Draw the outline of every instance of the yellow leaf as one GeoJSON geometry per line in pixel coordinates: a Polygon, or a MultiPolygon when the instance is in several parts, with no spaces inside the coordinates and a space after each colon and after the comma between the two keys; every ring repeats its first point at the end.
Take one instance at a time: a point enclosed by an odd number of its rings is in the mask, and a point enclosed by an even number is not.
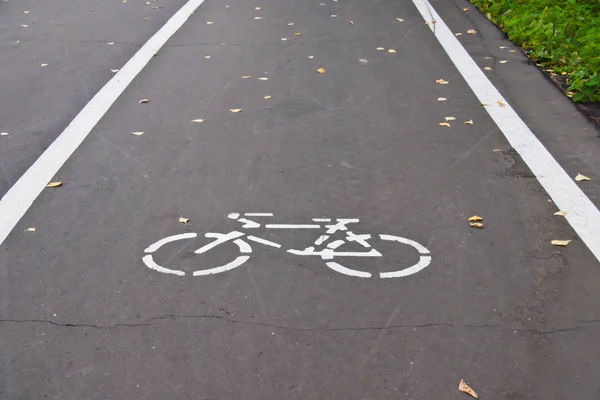
{"type": "Polygon", "coordinates": [[[479,397],[477,393],[468,385],[461,379],[461,380],[458,387],[459,391],[466,393],[470,395],[474,398],[478,399],[479,397]]]}
{"type": "Polygon", "coordinates": [[[111,69],[111,72],[115,73],[119,71],[119,69],[111,69]]]}
{"type": "Polygon", "coordinates": [[[264,81],[268,80],[268,77],[260,77],[256,79],[264,81]]]}
{"type": "Polygon", "coordinates": [[[501,149],[495,148],[497,149],[493,149],[493,152],[502,152],[502,149],[501,149]]]}
{"type": "Polygon", "coordinates": [[[497,101],[497,104],[501,107],[505,107],[506,105],[505,103],[501,101],[497,101]]]}
{"type": "Polygon", "coordinates": [[[26,230],[29,232],[35,232],[36,230],[36,228],[34,227],[30,227],[26,230]]]}
{"type": "Polygon", "coordinates": [[[263,17],[257,16],[253,18],[256,20],[261,20],[262,18],[263,17]]]}
{"type": "Polygon", "coordinates": [[[207,21],[206,24],[211,25],[215,23],[212,21],[207,21]]]}
{"type": "Polygon", "coordinates": [[[560,246],[565,247],[573,240],[553,240],[552,239],[551,244],[555,246],[560,246]]]}
{"type": "Polygon", "coordinates": [[[403,22],[404,22],[404,19],[398,18],[396,18],[396,21],[403,22]]]}
{"type": "Polygon", "coordinates": [[[462,33],[458,32],[460,33],[455,33],[455,36],[462,36],[462,33]]]}
{"type": "Polygon", "coordinates": [[[149,101],[149,99],[142,99],[138,102],[141,104],[148,103],[149,101]]]}
{"type": "Polygon", "coordinates": [[[576,181],[589,181],[592,180],[588,177],[579,173],[578,173],[576,177],[575,178],[576,181]]]}
{"type": "Polygon", "coordinates": [[[241,79],[247,79],[251,78],[251,76],[242,76],[241,79]]]}
{"type": "Polygon", "coordinates": [[[323,68],[320,68],[316,70],[318,71],[316,72],[320,72],[318,73],[323,74],[327,71],[323,68]]]}
{"type": "Polygon", "coordinates": [[[446,122],[443,122],[438,124],[441,126],[448,127],[452,127],[451,126],[450,124],[446,122]]]}
{"type": "Polygon", "coordinates": [[[205,122],[204,121],[204,119],[195,119],[190,122],[199,123],[205,122]]]}
{"type": "Polygon", "coordinates": [[[448,84],[449,82],[443,79],[438,79],[437,81],[436,79],[436,84],[448,84]]]}
{"type": "Polygon", "coordinates": [[[469,8],[463,8],[463,12],[464,10],[465,12],[469,10],[469,8]]]}
{"type": "Polygon", "coordinates": [[[264,99],[271,99],[272,96],[271,95],[268,95],[264,96],[264,99]]]}
{"type": "Polygon", "coordinates": [[[294,24],[293,22],[290,22],[286,25],[291,26],[295,25],[294,24]]]}
{"type": "Polygon", "coordinates": [[[555,216],[566,216],[567,214],[567,212],[565,211],[558,211],[553,214],[555,216]]]}
{"type": "Polygon", "coordinates": [[[24,11],[24,14],[30,14],[30,11],[24,11]]]}
{"type": "Polygon", "coordinates": [[[256,12],[257,11],[261,10],[261,7],[255,7],[256,12]]]}
{"type": "Polygon", "coordinates": [[[354,25],[354,22],[351,20],[347,21],[350,23],[348,24],[354,25]]]}
{"type": "Polygon", "coordinates": [[[7,132],[0,132],[0,136],[8,136],[11,135],[7,132]]]}
{"type": "Polygon", "coordinates": [[[311,55],[307,57],[310,59],[313,59],[315,57],[311,55]]]}
{"type": "Polygon", "coordinates": [[[447,99],[448,98],[441,97],[437,99],[437,101],[442,102],[442,101],[446,101],[447,99]]]}
{"type": "Polygon", "coordinates": [[[133,135],[140,136],[144,134],[144,132],[139,131],[137,132],[132,132],[133,135]]]}
{"type": "Polygon", "coordinates": [[[231,109],[229,110],[233,113],[239,113],[243,110],[241,109],[231,109]]]}
{"type": "Polygon", "coordinates": [[[184,224],[188,224],[189,220],[189,218],[185,218],[181,217],[179,218],[179,222],[184,224]]]}
{"type": "Polygon", "coordinates": [[[469,121],[465,121],[464,124],[471,125],[473,125],[473,121],[471,120],[467,120],[469,121]]]}
{"type": "Polygon", "coordinates": [[[294,36],[300,36],[303,34],[300,32],[296,32],[298,33],[294,33],[294,36]]]}
{"type": "Polygon", "coordinates": [[[456,119],[455,117],[445,117],[445,120],[448,121],[452,121],[456,119]]]}
{"type": "Polygon", "coordinates": [[[483,221],[483,218],[479,216],[475,215],[474,215],[467,220],[473,222],[483,221]]]}
{"type": "Polygon", "coordinates": [[[62,181],[54,181],[56,182],[51,182],[46,185],[47,188],[53,188],[58,187],[62,185],[62,181]]]}
{"type": "Polygon", "coordinates": [[[471,222],[470,225],[472,228],[476,228],[481,229],[484,227],[483,223],[477,222],[471,222]]]}
{"type": "Polygon", "coordinates": [[[203,58],[207,59],[211,59],[212,56],[208,55],[207,55],[203,58]]]}
{"type": "Polygon", "coordinates": [[[476,30],[472,29],[470,29],[466,32],[469,34],[475,34],[477,33],[476,30]]]}
{"type": "Polygon", "coordinates": [[[41,67],[45,67],[49,65],[47,63],[43,63],[42,65],[41,63],[41,67]]]}
{"type": "Polygon", "coordinates": [[[377,51],[382,51],[386,49],[382,47],[381,47],[376,48],[377,51]]]}
{"type": "MultiPolygon", "coordinates": [[[[515,50],[509,50],[509,52],[514,53],[517,51],[515,50]]],[[[567,73],[562,73],[565,74],[567,73]]]]}
{"type": "Polygon", "coordinates": [[[116,43],[112,42],[108,42],[107,45],[113,45],[116,43]]]}
{"type": "Polygon", "coordinates": [[[483,68],[483,69],[487,71],[491,71],[493,69],[491,67],[487,66],[483,68]]]}
{"type": "Polygon", "coordinates": [[[489,104],[485,103],[481,103],[481,105],[485,107],[489,106],[489,104]]]}
{"type": "Polygon", "coordinates": [[[397,52],[393,49],[388,49],[388,52],[391,53],[395,53],[397,52]]]}
{"type": "Polygon", "coordinates": [[[145,17],[145,18],[143,19],[147,21],[151,19],[147,17],[145,17]]]}

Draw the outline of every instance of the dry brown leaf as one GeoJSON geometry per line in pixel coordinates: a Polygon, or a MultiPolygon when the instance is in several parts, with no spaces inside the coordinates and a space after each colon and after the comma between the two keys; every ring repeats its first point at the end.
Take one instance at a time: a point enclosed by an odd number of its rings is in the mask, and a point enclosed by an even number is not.
{"type": "Polygon", "coordinates": [[[398,18],[396,18],[396,21],[400,22],[404,22],[404,19],[398,18]]]}
{"type": "Polygon", "coordinates": [[[485,103],[481,103],[481,105],[485,107],[489,106],[489,104],[485,103]]]}
{"type": "Polygon", "coordinates": [[[493,69],[491,67],[487,66],[483,68],[483,69],[487,71],[491,71],[493,69]]]}
{"type": "Polygon", "coordinates": [[[438,79],[437,81],[436,79],[436,84],[448,84],[449,82],[443,79],[438,79]]]}
{"type": "Polygon", "coordinates": [[[24,11],[24,14],[30,14],[30,11],[24,11]]]}
{"type": "Polygon", "coordinates": [[[476,228],[481,229],[484,227],[483,223],[477,222],[471,222],[470,225],[472,228],[476,228]]]}
{"type": "Polygon", "coordinates": [[[209,55],[207,55],[203,58],[207,59],[211,59],[213,57],[209,55]]]}
{"type": "Polygon", "coordinates": [[[464,10],[465,12],[469,10],[469,8],[463,8],[463,12],[464,10]]]}
{"type": "Polygon", "coordinates": [[[151,19],[147,17],[145,17],[145,18],[143,19],[147,21],[151,19]]]}
{"type": "Polygon", "coordinates": [[[567,213],[568,212],[560,210],[562,211],[558,211],[553,214],[555,216],[563,216],[563,217],[567,215],[567,213]]]}
{"type": "Polygon", "coordinates": [[[35,232],[36,230],[36,228],[34,227],[30,227],[26,230],[29,232],[35,232]]]}
{"type": "Polygon", "coordinates": [[[441,126],[448,127],[450,127],[452,126],[448,123],[446,122],[442,122],[438,124],[441,126]]]}
{"type": "Polygon", "coordinates": [[[229,110],[233,113],[238,113],[242,112],[242,109],[231,109],[229,110]]]}
{"type": "Polygon", "coordinates": [[[505,103],[501,101],[497,101],[497,104],[501,107],[505,107],[506,105],[505,103]]]}
{"type": "Polygon", "coordinates": [[[301,32],[298,32],[294,33],[294,36],[300,36],[303,34],[301,32]]]}
{"type": "Polygon", "coordinates": [[[256,12],[257,11],[261,10],[261,7],[255,7],[256,12]]]}
{"type": "Polygon", "coordinates": [[[310,59],[313,59],[315,57],[311,55],[307,57],[310,59]]]}
{"type": "Polygon", "coordinates": [[[184,224],[188,224],[189,220],[189,218],[185,218],[181,217],[179,218],[179,222],[184,224]]]}
{"type": "Polygon", "coordinates": [[[381,47],[376,48],[377,51],[382,51],[386,49],[382,47],[381,47]]]}
{"type": "Polygon", "coordinates": [[[474,215],[468,219],[468,221],[473,222],[483,221],[483,218],[479,216],[475,215],[474,215]]]}
{"type": "Polygon", "coordinates": [[[264,81],[268,80],[268,77],[260,77],[258,78],[257,79],[257,80],[261,80],[264,81]]]}
{"type": "Polygon", "coordinates": [[[247,79],[251,78],[251,76],[242,76],[241,79],[247,79]]]}
{"type": "Polygon", "coordinates": [[[205,122],[204,121],[204,119],[195,119],[190,122],[199,123],[205,122]]]}
{"type": "Polygon", "coordinates": [[[115,73],[119,71],[119,69],[111,69],[111,72],[115,73]]]}
{"type": "Polygon", "coordinates": [[[460,33],[455,33],[455,36],[462,36],[462,33],[458,32],[460,33]]]}
{"type": "Polygon", "coordinates": [[[474,398],[478,399],[479,397],[477,393],[468,385],[461,379],[460,383],[458,388],[460,392],[466,393],[470,395],[474,398]]]}
{"type": "Polygon", "coordinates": [[[550,203],[552,203],[554,202],[550,199],[546,200],[550,203]]]}
{"type": "Polygon", "coordinates": [[[393,49],[388,49],[388,52],[391,53],[395,53],[397,52],[393,49]]]}
{"type": "Polygon", "coordinates": [[[450,117],[445,117],[446,122],[447,121],[452,121],[457,119],[454,117],[448,116],[450,117]]]}
{"type": "Polygon", "coordinates": [[[271,99],[272,96],[271,95],[268,95],[264,96],[264,99],[271,99]]]}
{"type": "Polygon", "coordinates": [[[477,31],[473,29],[470,29],[466,32],[469,34],[476,34],[477,32],[477,31]]]}
{"type": "Polygon", "coordinates": [[[576,181],[589,181],[592,180],[588,177],[579,173],[578,173],[576,177],[575,178],[576,181]]]}
{"type": "Polygon", "coordinates": [[[316,70],[318,71],[316,72],[320,72],[318,73],[323,74],[327,71],[323,68],[320,68],[316,70]]]}
{"type": "Polygon", "coordinates": [[[573,240],[552,240],[551,243],[552,245],[557,246],[565,247],[573,240]]]}
{"type": "Polygon", "coordinates": [[[469,121],[465,121],[464,124],[469,125],[473,125],[473,123],[474,125],[473,120],[467,120],[469,121]]]}
{"type": "Polygon", "coordinates": [[[286,25],[291,26],[295,25],[294,24],[293,22],[290,22],[286,25]]]}
{"type": "Polygon", "coordinates": [[[493,152],[502,152],[502,149],[501,149],[495,148],[497,149],[493,149],[493,152]]]}
{"type": "Polygon", "coordinates": [[[348,24],[354,25],[354,22],[351,20],[347,21],[350,23],[348,24]]]}
{"type": "Polygon", "coordinates": [[[437,100],[438,102],[447,101],[447,98],[441,97],[440,96],[437,100]]]}
{"type": "Polygon", "coordinates": [[[141,104],[144,104],[149,102],[149,99],[143,99],[139,100],[140,105],[141,104]]]}
{"type": "Polygon", "coordinates": [[[51,182],[46,185],[47,188],[51,188],[60,187],[62,185],[62,181],[53,181],[55,182],[51,182]]]}
{"type": "Polygon", "coordinates": [[[132,132],[132,134],[136,136],[140,136],[144,134],[144,132],[140,131],[136,131],[138,132],[132,132]]]}

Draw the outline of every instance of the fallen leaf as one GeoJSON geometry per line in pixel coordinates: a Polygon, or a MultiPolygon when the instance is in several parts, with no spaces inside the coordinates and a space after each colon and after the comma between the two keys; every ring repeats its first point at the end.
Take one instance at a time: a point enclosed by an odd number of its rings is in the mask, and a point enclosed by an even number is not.
{"type": "Polygon", "coordinates": [[[455,36],[462,36],[462,33],[458,32],[460,33],[455,33],[455,36]]]}
{"type": "Polygon", "coordinates": [[[132,132],[133,135],[140,136],[144,134],[144,132],[140,131],[136,131],[138,132],[132,132]]]}
{"type": "Polygon", "coordinates": [[[242,76],[241,79],[247,79],[251,78],[251,76],[242,76]]]}
{"type": "Polygon", "coordinates": [[[465,12],[469,10],[469,8],[463,8],[463,12],[464,10],[465,12]]]}
{"type": "Polygon", "coordinates": [[[507,46],[501,46],[498,48],[503,49],[505,49],[509,47],[507,46]]]}
{"type": "Polygon", "coordinates": [[[8,136],[11,135],[7,132],[0,132],[0,136],[8,136]]]}
{"type": "Polygon", "coordinates": [[[107,45],[113,45],[116,43],[112,42],[108,42],[107,45]]]}
{"type": "Polygon", "coordinates": [[[560,210],[562,211],[558,211],[553,214],[555,216],[566,216],[568,212],[560,210]]]}
{"type": "Polygon", "coordinates": [[[554,202],[550,199],[546,200],[550,203],[552,203],[554,202]]]}
{"type": "Polygon", "coordinates": [[[229,110],[233,113],[239,113],[243,110],[241,109],[231,109],[229,110]]]}
{"type": "Polygon", "coordinates": [[[514,53],[517,51],[515,50],[509,50],[509,52],[514,53]]]}
{"type": "Polygon", "coordinates": [[[144,104],[149,102],[149,99],[143,99],[139,100],[140,105],[141,104],[144,104]]]}
{"type": "Polygon", "coordinates": [[[231,6],[229,5],[225,5],[225,8],[229,8],[231,6]]]}
{"type": "Polygon", "coordinates": [[[43,63],[42,65],[41,63],[41,67],[45,67],[49,65],[47,63],[43,63]]]}
{"type": "Polygon", "coordinates": [[[487,66],[483,68],[483,69],[487,71],[491,71],[493,69],[491,67],[487,66]]]}
{"type": "Polygon", "coordinates": [[[36,230],[36,228],[34,227],[30,227],[26,230],[29,232],[35,232],[36,230]]]}
{"type": "Polygon", "coordinates": [[[472,29],[470,29],[466,32],[469,34],[475,34],[477,33],[476,30],[472,29]]]}
{"type": "Polygon", "coordinates": [[[204,119],[195,119],[190,122],[199,123],[205,122],[204,121],[204,119]]]}
{"type": "Polygon", "coordinates": [[[318,71],[316,72],[320,72],[318,73],[323,74],[327,71],[323,68],[320,68],[316,70],[318,71]]]}
{"type": "Polygon", "coordinates": [[[27,25],[21,25],[22,27],[26,28],[29,26],[27,25]]]}
{"type": "Polygon", "coordinates": [[[268,77],[260,77],[256,79],[264,81],[268,80],[268,77]]]}
{"type": "Polygon", "coordinates": [[[211,59],[213,57],[209,55],[207,55],[203,58],[207,59],[211,59]]]}
{"type": "Polygon", "coordinates": [[[573,240],[553,240],[552,239],[551,244],[555,246],[560,246],[565,247],[573,240]]]}
{"type": "Polygon", "coordinates": [[[293,22],[290,22],[286,25],[291,26],[295,25],[294,24],[293,22]]]}
{"type": "Polygon", "coordinates": [[[354,25],[354,22],[351,20],[347,21],[350,23],[348,24],[354,25]]]}
{"type": "Polygon", "coordinates": [[[211,25],[215,23],[212,21],[207,21],[206,24],[211,25]]]}
{"type": "Polygon", "coordinates": [[[377,51],[382,51],[386,49],[382,47],[381,47],[376,48],[377,51]]]}
{"type": "Polygon", "coordinates": [[[30,14],[30,11],[24,11],[24,14],[30,14]]]}
{"type": "Polygon", "coordinates": [[[151,19],[147,17],[145,17],[145,18],[143,19],[147,21],[151,19]]]}
{"type": "Polygon", "coordinates": [[[255,7],[255,10],[259,11],[260,9],[261,11],[261,7],[255,7]]]}
{"type": "Polygon", "coordinates": [[[471,125],[475,124],[473,122],[473,120],[467,120],[469,121],[465,121],[464,124],[471,125]]]}
{"type": "Polygon", "coordinates": [[[115,73],[119,71],[119,69],[111,69],[111,72],[115,73]]]}
{"type": "Polygon", "coordinates": [[[506,105],[505,103],[501,101],[497,101],[497,104],[501,107],[505,107],[506,105]]]}
{"type": "Polygon", "coordinates": [[[46,185],[47,188],[51,188],[58,187],[62,185],[62,181],[53,181],[55,182],[51,182],[46,185]]]}
{"type": "Polygon", "coordinates": [[[264,99],[271,99],[272,96],[271,95],[268,95],[264,96],[264,99]]]}
{"type": "Polygon", "coordinates": [[[476,228],[481,229],[484,227],[483,223],[477,222],[471,222],[470,225],[472,228],[476,228]]]}
{"type": "Polygon", "coordinates": [[[436,100],[440,102],[442,101],[446,101],[447,99],[448,98],[441,97],[436,100]]]}
{"type": "Polygon", "coordinates": [[[493,59],[493,57],[487,56],[483,58],[487,60],[493,59]]]}
{"type": "Polygon", "coordinates": [[[185,218],[181,217],[179,218],[179,222],[184,224],[188,224],[189,220],[189,218],[185,218]]]}
{"type": "Polygon", "coordinates": [[[388,49],[388,52],[391,53],[395,53],[397,52],[393,49],[388,49]]]}
{"type": "Polygon", "coordinates": [[[509,62],[506,60],[502,60],[498,62],[501,64],[503,64],[509,62]]]}
{"type": "Polygon", "coordinates": [[[485,107],[489,106],[489,104],[485,103],[481,103],[481,105],[485,107]]]}
{"type": "Polygon", "coordinates": [[[493,149],[493,152],[502,152],[502,149],[501,149],[495,148],[497,149],[493,149]]]}
{"type": "Polygon", "coordinates": [[[443,79],[438,79],[437,81],[436,79],[436,84],[448,84],[449,82],[443,79]]]}
{"type": "Polygon", "coordinates": [[[438,124],[441,126],[448,127],[452,127],[451,126],[450,124],[446,122],[443,122],[438,124]]]}
{"type": "Polygon", "coordinates": [[[452,121],[456,119],[457,118],[453,117],[449,116],[451,117],[445,117],[445,120],[448,121],[452,121]]]}
{"type": "Polygon", "coordinates": [[[313,59],[315,57],[311,55],[307,57],[310,59],[313,59]]]}
{"type": "Polygon", "coordinates": [[[468,221],[473,222],[483,221],[483,218],[479,216],[475,215],[474,215],[468,219],[468,221]]]}
{"type": "Polygon", "coordinates": [[[335,17],[339,16],[334,14],[329,17],[333,18],[337,18],[335,17]]]}
{"type": "Polygon", "coordinates": [[[286,41],[289,39],[285,38],[281,38],[282,41],[286,41]]]}
{"type": "Polygon", "coordinates": [[[398,18],[396,18],[396,21],[403,22],[404,22],[404,19],[398,18]]]}
{"type": "Polygon", "coordinates": [[[575,178],[576,181],[589,181],[592,180],[588,177],[579,173],[578,173],[576,177],[575,178]]]}
{"type": "Polygon", "coordinates": [[[459,391],[466,393],[477,399],[479,398],[479,397],[475,391],[461,379],[461,380],[458,387],[459,391]]]}
{"type": "Polygon", "coordinates": [[[294,33],[294,36],[300,36],[303,34],[301,32],[298,32],[294,33]]]}
{"type": "Polygon", "coordinates": [[[263,17],[257,16],[253,18],[256,20],[261,20],[262,18],[263,17]]]}

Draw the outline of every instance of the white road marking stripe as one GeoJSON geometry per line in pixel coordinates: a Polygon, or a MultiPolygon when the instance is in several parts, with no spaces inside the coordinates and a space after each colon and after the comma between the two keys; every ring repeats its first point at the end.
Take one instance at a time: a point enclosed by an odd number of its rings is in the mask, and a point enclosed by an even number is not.
{"type": "Polygon", "coordinates": [[[202,4],[204,0],[190,0],[177,11],[162,28],[147,41],[142,47],[87,104],[50,146],[9,190],[0,201],[0,243],[1,245],[12,230],[37,198],[44,188],[83,141],[116,100],[171,36],[177,32],[195,10],[202,4]]]}
{"type": "Polygon", "coordinates": [[[180,234],[167,237],[160,240],[151,245],[144,250],[145,253],[152,253],[154,252],[165,244],[168,243],[179,240],[188,239],[197,237],[197,233],[183,233],[185,234],[180,234]]]}
{"type": "Polygon", "coordinates": [[[178,270],[174,270],[162,267],[155,263],[151,254],[145,255],[142,259],[146,266],[152,269],[162,273],[178,275],[179,276],[185,276],[185,272],[178,270]]]}
{"type": "Polygon", "coordinates": [[[302,224],[265,224],[266,228],[275,229],[316,229],[320,228],[320,225],[302,224]]]}
{"type": "Polygon", "coordinates": [[[429,22],[428,26],[481,103],[490,105],[485,108],[512,146],[522,158],[528,166],[559,209],[567,212],[567,220],[582,240],[600,262],[600,212],[558,163],[522,120],[485,75],[427,0],[412,0],[425,20],[429,22]],[[499,107],[497,100],[505,103],[505,107],[499,107]],[[435,24],[431,23],[435,19],[435,24]]]}
{"type": "Polygon", "coordinates": [[[257,237],[250,235],[246,237],[248,239],[256,242],[259,243],[277,248],[279,248],[282,246],[281,245],[274,242],[270,241],[257,237]]]}
{"type": "Polygon", "coordinates": [[[337,272],[347,275],[356,277],[367,278],[371,277],[371,274],[367,272],[359,271],[347,268],[335,262],[327,262],[326,265],[337,272]]]}

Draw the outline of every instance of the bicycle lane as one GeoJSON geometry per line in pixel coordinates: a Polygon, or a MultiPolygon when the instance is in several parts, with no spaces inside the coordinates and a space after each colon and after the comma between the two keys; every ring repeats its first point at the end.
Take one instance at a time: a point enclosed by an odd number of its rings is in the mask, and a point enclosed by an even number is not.
{"type": "Polygon", "coordinates": [[[597,263],[577,239],[561,252],[549,246],[550,239],[577,237],[567,224],[551,214],[556,211],[537,182],[510,152],[506,141],[451,64],[411,4],[305,3],[262,1],[255,4],[204,4],[126,91],[58,175],[64,186],[43,193],[2,247],[2,389],[11,396],[44,394],[51,398],[133,397],[140,398],[390,398],[461,398],[456,385],[462,377],[491,399],[512,396],[547,397],[549,393],[584,397],[596,390],[592,362],[598,352],[597,333],[590,304],[597,304],[597,263]],[[359,218],[351,231],[375,236],[370,242],[384,257],[343,259],[338,262],[352,268],[381,273],[417,263],[419,254],[407,246],[374,240],[377,234],[399,235],[421,243],[431,251],[432,264],[415,275],[399,279],[367,279],[342,275],[327,267],[323,259],[285,253],[312,245],[324,229],[267,229],[265,224],[320,224],[312,218],[359,218]],[[237,230],[283,245],[279,249],[253,242],[249,260],[237,268],[214,276],[192,276],[193,271],[221,265],[241,255],[237,246],[229,242],[197,256],[193,251],[209,243],[204,233],[226,233],[237,230]],[[184,244],[172,243],[155,252],[157,262],[187,272],[182,278],[148,269],[142,261],[146,247],[164,237],[195,232],[199,237],[184,244]],[[243,228],[229,213],[273,213],[273,217],[246,217],[262,225],[258,228],[243,228]],[[484,230],[473,230],[466,219],[475,213],[484,217],[484,230]],[[445,117],[456,117],[444,128],[445,117]],[[443,77],[449,85],[435,85],[443,77]]]}

